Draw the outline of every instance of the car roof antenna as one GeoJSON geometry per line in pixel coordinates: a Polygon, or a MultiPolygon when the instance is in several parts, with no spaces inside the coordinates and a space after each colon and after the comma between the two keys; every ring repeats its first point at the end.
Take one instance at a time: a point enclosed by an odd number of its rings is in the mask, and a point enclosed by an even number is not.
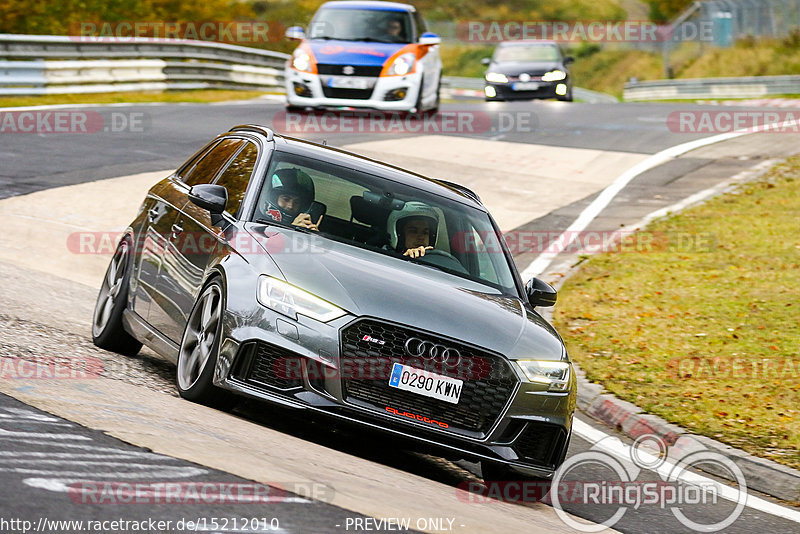
{"type": "Polygon", "coordinates": [[[322,144],[323,146],[327,146],[327,139],[323,139],[322,144]]]}

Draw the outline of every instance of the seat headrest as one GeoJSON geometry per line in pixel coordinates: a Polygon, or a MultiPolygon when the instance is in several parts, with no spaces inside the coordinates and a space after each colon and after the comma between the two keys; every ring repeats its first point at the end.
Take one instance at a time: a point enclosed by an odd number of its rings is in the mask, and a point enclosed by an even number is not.
{"type": "Polygon", "coordinates": [[[391,210],[366,201],[362,196],[352,196],[350,200],[351,211],[354,219],[361,223],[371,226],[385,227],[385,225],[391,210]]]}

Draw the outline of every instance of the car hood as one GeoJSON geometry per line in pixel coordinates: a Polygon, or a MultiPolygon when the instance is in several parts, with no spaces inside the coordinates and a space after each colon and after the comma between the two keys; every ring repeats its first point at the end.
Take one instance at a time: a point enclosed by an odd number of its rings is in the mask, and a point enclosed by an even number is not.
{"type": "Polygon", "coordinates": [[[382,66],[393,54],[406,45],[401,43],[356,42],[352,41],[325,40],[307,41],[317,63],[328,64],[363,66],[382,66]]]}
{"type": "Polygon", "coordinates": [[[512,76],[517,76],[522,73],[526,73],[540,76],[549,71],[556,69],[565,70],[565,67],[559,62],[528,62],[524,63],[512,62],[506,63],[492,63],[489,67],[489,71],[512,76]]]}
{"type": "Polygon", "coordinates": [[[512,359],[527,358],[561,359],[564,353],[562,341],[552,327],[536,313],[521,304],[520,299],[504,295],[489,287],[419,264],[312,235],[278,227],[252,224],[247,229],[268,252],[287,282],[312,293],[340,307],[355,316],[371,316],[459,340],[503,354],[512,359]]]}

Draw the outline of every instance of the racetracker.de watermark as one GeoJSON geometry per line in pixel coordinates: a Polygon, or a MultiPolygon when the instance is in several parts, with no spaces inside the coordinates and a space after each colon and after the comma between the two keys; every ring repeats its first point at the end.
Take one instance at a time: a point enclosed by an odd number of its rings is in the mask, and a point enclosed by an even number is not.
{"type": "MultiPolygon", "coordinates": [[[[392,374],[394,360],[371,356],[364,358],[342,358],[337,366],[301,357],[277,358],[272,365],[272,374],[276,379],[291,382],[302,380],[306,376],[312,380],[370,380],[387,381],[392,374]]],[[[448,355],[446,362],[444,354],[438,359],[435,354],[431,357],[412,357],[404,360],[404,365],[418,371],[422,379],[427,375],[442,375],[463,380],[478,380],[491,376],[491,362],[485,358],[453,352],[452,357],[448,355]]],[[[431,343],[429,348],[439,347],[431,343]]],[[[441,346],[443,352],[447,347],[441,346]]]]}
{"type": "Polygon", "coordinates": [[[244,45],[280,42],[284,38],[285,26],[275,21],[197,21],[175,22],[129,20],[125,21],[83,21],[70,24],[68,34],[73,41],[93,43],[123,43],[142,38],[149,38],[157,40],[194,40],[244,45]]]}
{"type": "MultiPolygon", "coordinates": [[[[668,252],[701,253],[710,252],[718,247],[717,234],[678,232],[668,234],[660,232],[625,230],[566,232],[554,230],[515,230],[503,234],[503,239],[511,255],[530,253],[649,253],[668,252]]],[[[222,251],[228,245],[242,254],[293,254],[326,253],[327,249],[318,245],[313,236],[305,235],[294,235],[290,238],[279,232],[238,232],[226,234],[224,240],[206,232],[184,232],[171,239],[171,249],[185,256],[206,255],[222,251]]],[[[124,233],[118,231],[112,232],[94,232],[82,231],[69,234],[65,247],[73,254],[88,255],[112,255],[124,233]]],[[[456,232],[449,240],[449,251],[460,255],[477,254],[504,254],[503,245],[495,232],[456,232]]]]}
{"type": "MultiPolygon", "coordinates": [[[[677,358],[669,360],[666,367],[670,376],[682,380],[772,380],[779,381],[783,384],[800,383],[800,361],[797,357],[787,356],[779,356],[772,358],[732,356],[696,357],[677,358]]],[[[773,346],[772,350],[778,349],[773,346]]]]}
{"type": "Polygon", "coordinates": [[[688,111],[673,111],[667,117],[667,125],[670,131],[676,133],[728,133],[732,132],[753,133],[800,133],[800,112],[796,111],[758,110],[751,111],[745,110],[714,110],[688,111]]]}
{"type": "MultiPolygon", "coordinates": [[[[697,253],[709,252],[717,247],[717,235],[710,233],[669,233],[632,230],[586,231],[577,232],[549,230],[516,230],[503,234],[503,238],[512,255],[527,253],[581,253],[585,254],[606,253],[643,253],[674,252],[697,253]]],[[[451,240],[451,250],[460,253],[502,253],[502,247],[494,233],[486,232],[458,232],[451,240]]]]}
{"type": "Polygon", "coordinates": [[[144,133],[149,127],[149,115],[143,112],[125,112],[115,111],[104,113],[86,110],[25,110],[23,111],[0,111],[0,134],[86,134],[109,133],[144,133]]]}
{"type": "Polygon", "coordinates": [[[92,379],[98,378],[104,373],[105,365],[101,359],[94,357],[67,357],[35,356],[27,358],[10,357],[2,356],[0,360],[0,379],[6,380],[15,379],[59,380],[92,379]]]}
{"type": "Polygon", "coordinates": [[[469,43],[494,43],[506,41],[531,40],[551,40],[563,43],[593,42],[598,43],[653,43],[690,41],[713,42],[713,23],[709,21],[685,22],[676,27],[668,24],[662,25],[646,20],[582,20],[566,21],[520,20],[490,21],[484,20],[458,21],[456,28],[456,34],[459,40],[469,43]]]}
{"type": "Polygon", "coordinates": [[[72,502],[77,504],[96,505],[144,504],[149,505],[224,504],[257,504],[291,502],[300,499],[312,499],[319,502],[331,502],[335,494],[334,489],[321,483],[250,483],[203,481],[178,482],[174,481],[81,481],[71,483],[68,487],[68,493],[72,502]]]}
{"type": "Polygon", "coordinates": [[[405,113],[381,111],[332,111],[294,112],[277,112],[273,119],[273,125],[277,130],[287,134],[347,134],[358,133],[381,134],[434,134],[519,133],[530,133],[537,130],[539,122],[537,115],[530,111],[506,112],[488,112],[476,110],[452,110],[442,111],[435,114],[423,113],[405,113]]]}

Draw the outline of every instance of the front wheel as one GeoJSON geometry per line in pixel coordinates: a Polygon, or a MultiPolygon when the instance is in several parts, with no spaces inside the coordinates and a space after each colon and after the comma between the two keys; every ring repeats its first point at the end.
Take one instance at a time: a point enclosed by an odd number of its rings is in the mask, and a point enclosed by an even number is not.
{"type": "Polygon", "coordinates": [[[179,351],[176,380],[179,393],[183,398],[202,404],[222,409],[230,409],[236,402],[236,398],[228,392],[217,388],[213,383],[214,370],[219,352],[224,302],[222,284],[217,278],[206,285],[191,310],[183,335],[179,351]]]}
{"type": "Polygon", "coordinates": [[[132,242],[129,236],[125,236],[120,242],[108,267],[99,292],[93,314],[92,329],[93,343],[100,348],[126,355],[133,356],[137,354],[143,345],[124,329],[122,321],[123,314],[127,304],[128,290],[131,273],[132,242]]]}

